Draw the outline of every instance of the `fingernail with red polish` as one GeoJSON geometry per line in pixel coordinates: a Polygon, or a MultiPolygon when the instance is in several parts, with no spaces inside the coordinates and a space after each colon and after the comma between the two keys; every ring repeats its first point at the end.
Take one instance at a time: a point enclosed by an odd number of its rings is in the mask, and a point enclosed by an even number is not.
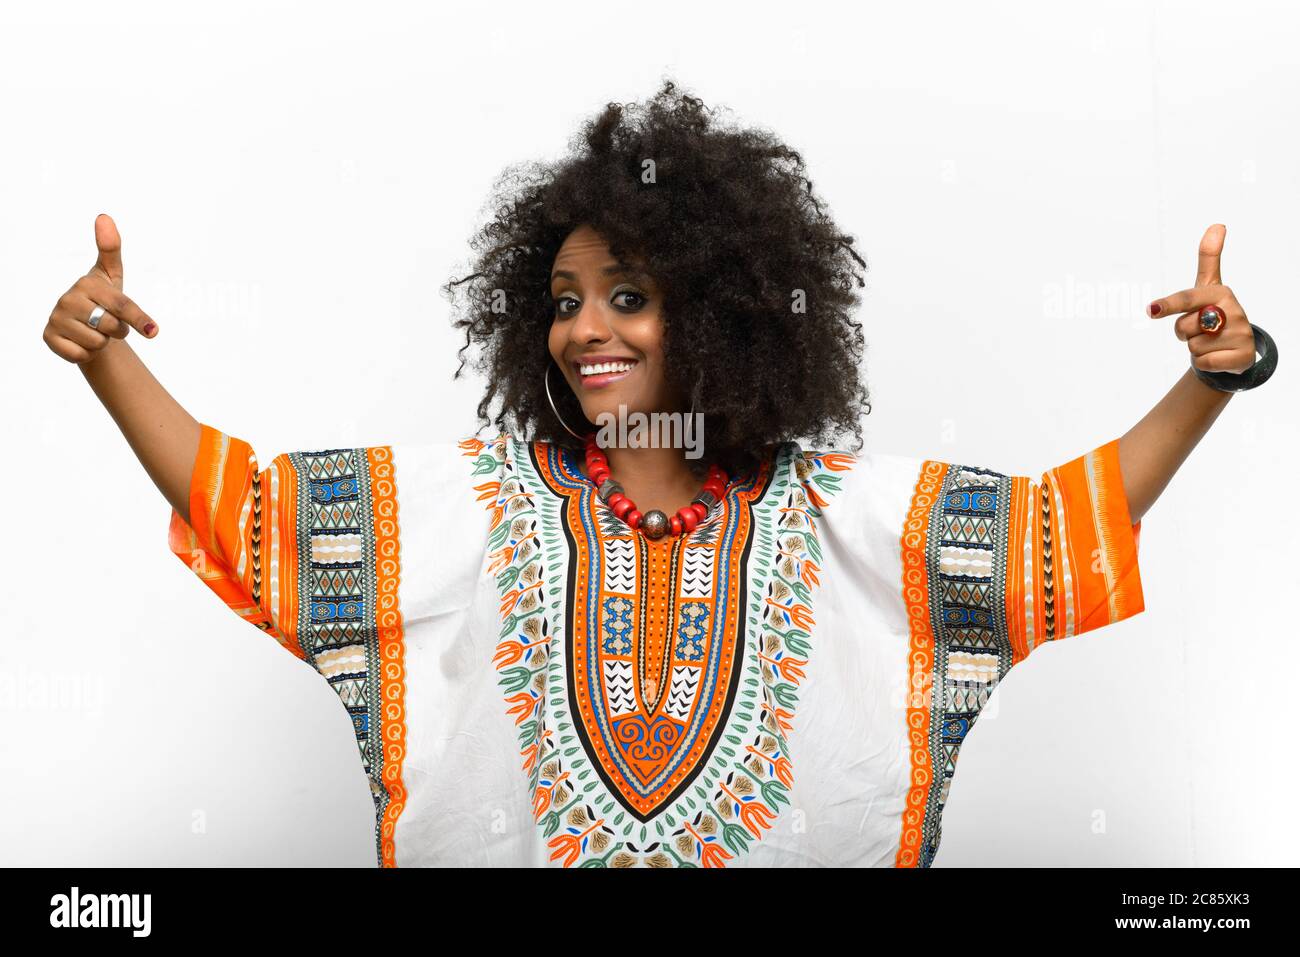
{"type": "Polygon", "coordinates": [[[156,328],[156,324],[149,322],[144,326],[143,330],[146,335],[152,335],[156,328]]]}
{"type": "Polygon", "coordinates": [[[1154,302],[1149,305],[1148,310],[1151,316],[1154,317],[1160,314],[1161,308],[1160,303],[1154,302]]]}

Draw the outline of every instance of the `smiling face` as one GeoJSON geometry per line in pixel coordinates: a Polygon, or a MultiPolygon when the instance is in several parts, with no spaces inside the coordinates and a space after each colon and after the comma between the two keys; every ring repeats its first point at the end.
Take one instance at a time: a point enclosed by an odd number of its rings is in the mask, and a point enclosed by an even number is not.
{"type": "Polygon", "coordinates": [[[680,397],[666,381],[660,291],[648,274],[623,269],[609,251],[607,244],[593,228],[583,225],[569,234],[554,260],[550,289],[556,307],[548,341],[549,351],[578,398],[589,421],[595,423],[601,412],[617,415],[621,404],[630,412],[680,411],[680,397]]]}

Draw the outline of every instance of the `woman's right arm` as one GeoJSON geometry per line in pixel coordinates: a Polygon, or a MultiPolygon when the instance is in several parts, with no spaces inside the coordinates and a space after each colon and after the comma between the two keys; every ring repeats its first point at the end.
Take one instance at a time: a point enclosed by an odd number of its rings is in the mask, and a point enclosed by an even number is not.
{"type": "Polygon", "coordinates": [[[153,482],[185,521],[189,521],[189,495],[192,472],[199,445],[201,425],[164,389],[125,340],[131,328],[147,338],[156,337],[158,329],[152,319],[122,292],[121,240],[112,218],[103,213],[94,221],[98,257],[94,266],[59,298],[44,330],[43,339],[57,356],[79,365],[89,385],[110,414],[153,482]],[[86,322],[97,304],[106,311],[97,330],[86,322]]]}

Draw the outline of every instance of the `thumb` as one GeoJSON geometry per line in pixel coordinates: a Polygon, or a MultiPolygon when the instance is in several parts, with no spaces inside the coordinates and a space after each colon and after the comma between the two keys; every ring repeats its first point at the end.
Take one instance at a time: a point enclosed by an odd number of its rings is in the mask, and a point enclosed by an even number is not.
{"type": "Polygon", "coordinates": [[[1198,251],[1198,268],[1196,282],[1197,287],[1213,284],[1222,284],[1221,257],[1226,235],[1226,224],[1214,224],[1209,227],[1203,235],[1198,251]]]}
{"type": "Polygon", "coordinates": [[[108,214],[100,214],[95,221],[95,237],[98,255],[94,268],[102,272],[115,287],[121,289],[123,285],[123,266],[121,256],[121,238],[113,220],[108,214]]]}

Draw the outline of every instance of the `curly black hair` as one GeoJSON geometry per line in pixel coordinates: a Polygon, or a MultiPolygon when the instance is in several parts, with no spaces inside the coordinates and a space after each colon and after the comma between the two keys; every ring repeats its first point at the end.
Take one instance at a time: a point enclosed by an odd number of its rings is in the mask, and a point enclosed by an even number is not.
{"type": "MultiPolygon", "coordinates": [[[[569,233],[585,223],[602,236],[616,260],[640,264],[661,288],[666,373],[704,416],[705,456],[738,475],[783,442],[796,439],[829,445],[838,434],[852,433],[862,449],[861,415],[871,407],[860,369],[865,337],[854,316],[866,265],[815,193],[801,156],[767,131],[723,125],[714,111],[666,79],[658,93],[644,104],[610,102],[573,137],[568,155],[556,162],[510,166],[496,181],[489,204],[495,213],[472,238],[471,274],[445,283],[444,292],[461,316],[453,324],[466,332],[456,379],[466,367],[465,350],[476,343],[482,350],[474,367],[488,379],[477,413],[483,429],[489,422],[528,439],[582,448],[554,416],[542,382],[549,366],[548,334],[556,309],[549,290],[553,260],[569,233]],[[487,412],[495,399],[501,403],[493,418],[487,412]]],[[[575,394],[552,374],[554,400],[567,423],[587,422],[575,394]]]]}

